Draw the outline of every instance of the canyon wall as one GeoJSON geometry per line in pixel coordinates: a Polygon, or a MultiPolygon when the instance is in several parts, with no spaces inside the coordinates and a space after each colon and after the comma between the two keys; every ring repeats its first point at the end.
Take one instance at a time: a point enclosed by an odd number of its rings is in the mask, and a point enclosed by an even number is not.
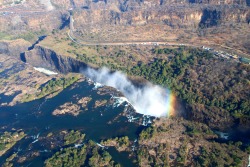
{"type": "Polygon", "coordinates": [[[50,70],[59,72],[63,73],[74,72],[80,72],[78,71],[82,68],[86,68],[84,67],[88,66],[84,63],[72,58],[57,54],[57,53],[50,49],[37,45],[36,45],[34,49],[25,52],[24,55],[26,62],[27,63],[28,63],[35,67],[40,67],[45,68],[50,70]]]}
{"type": "Polygon", "coordinates": [[[3,17],[0,17],[0,31],[19,31],[32,30],[30,31],[43,30],[51,31],[54,29],[59,29],[63,27],[68,20],[68,9],[74,9],[74,13],[75,25],[78,29],[87,28],[86,26],[90,24],[99,24],[105,28],[105,25],[134,25],[157,24],[164,24],[174,28],[187,28],[208,27],[217,26],[221,24],[234,23],[249,23],[250,19],[250,8],[246,5],[250,4],[249,0],[119,0],[121,1],[113,0],[72,0],[68,1],[64,0],[56,0],[46,1],[47,5],[44,1],[35,0],[35,1],[28,0],[24,1],[12,10],[6,13],[2,13],[3,17]],[[52,6],[49,11],[46,9],[50,6],[52,6]],[[28,12],[31,8],[34,12],[28,12]]]}
{"type": "Polygon", "coordinates": [[[113,10],[109,11],[103,10],[94,10],[90,11],[84,10],[74,13],[75,22],[74,23],[76,27],[83,27],[91,23],[92,24],[120,25],[124,25],[126,26],[130,25],[151,24],[166,24],[170,26],[175,28],[180,27],[196,27],[203,24],[207,27],[215,26],[216,25],[226,23],[247,23],[249,20],[249,16],[250,10],[247,8],[238,8],[234,9],[227,7],[206,7],[208,8],[194,7],[178,6],[176,7],[173,6],[169,7],[157,9],[155,8],[143,9],[137,10],[133,12],[121,12],[113,10]]]}

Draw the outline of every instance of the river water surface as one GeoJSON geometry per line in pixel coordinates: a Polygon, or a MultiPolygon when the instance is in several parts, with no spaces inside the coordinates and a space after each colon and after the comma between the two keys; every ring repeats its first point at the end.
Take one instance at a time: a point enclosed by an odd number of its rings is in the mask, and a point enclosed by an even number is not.
{"type": "MultiPolygon", "coordinates": [[[[139,132],[146,127],[134,122],[129,122],[127,117],[121,115],[118,119],[114,119],[125,110],[128,104],[125,102],[119,106],[106,105],[98,108],[93,107],[96,100],[109,100],[113,96],[109,94],[103,95],[99,95],[95,89],[93,89],[94,85],[84,81],[77,83],[73,86],[67,88],[56,96],[49,99],[44,98],[30,102],[21,104],[11,107],[0,107],[0,132],[8,131],[12,129],[22,129],[27,135],[27,137],[19,142],[5,154],[0,159],[0,165],[11,155],[16,152],[17,152],[19,156],[28,152],[30,149],[40,151],[40,156],[21,165],[43,166],[45,160],[58,150],[47,150],[39,140],[35,141],[39,136],[45,136],[50,132],[58,132],[64,130],[81,130],[86,134],[86,138],[98,142],[103,139],[120,136],[129,136],[129,138],[133,140],[137,138],[139,132]],[[81,112],[78,116],[66,115],[53,116],[52,113],[57,107],[67,102],[76,103],[81,97],[91,96],[92,98],[88,105],[88,111],[81,112]]],[[[110,149],[110,153],[114,158],[116,160],[124,166],[134,166],[134,165],[126,153],[118,154],[114,149],[110,149]]],[[[139,114],[134,114],[138,117],[144,117],[139,114]]]]}

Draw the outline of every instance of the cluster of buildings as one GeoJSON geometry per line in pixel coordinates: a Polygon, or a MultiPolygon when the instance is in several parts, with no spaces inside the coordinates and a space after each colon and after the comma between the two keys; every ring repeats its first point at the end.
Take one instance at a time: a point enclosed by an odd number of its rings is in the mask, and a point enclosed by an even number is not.
{"type": "Polygon", "coordinates": [[[212,52],[215,56],[227,59],[232,59],[238,62],[247,63],[245,64],[250,64],[250,60],[249,58],[241,57],[235,54],[230,54],[226,52],[222,51],[217,51],[213,49],[208,47],[202,46],[202,49],[207,50],[212,52]]]}

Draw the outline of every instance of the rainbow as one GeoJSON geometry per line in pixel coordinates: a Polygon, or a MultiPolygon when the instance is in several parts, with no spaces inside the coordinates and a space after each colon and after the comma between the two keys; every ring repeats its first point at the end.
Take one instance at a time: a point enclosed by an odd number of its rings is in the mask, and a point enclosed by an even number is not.
{"type": "Polygon", "coordinates": [[[167,90],[167,107],[166,105],[167,109],[167,117],[174,116],[176,115],[176,111],[175,107],[176,103],[176,98],[173,93],[169,90],[167,90]]]}

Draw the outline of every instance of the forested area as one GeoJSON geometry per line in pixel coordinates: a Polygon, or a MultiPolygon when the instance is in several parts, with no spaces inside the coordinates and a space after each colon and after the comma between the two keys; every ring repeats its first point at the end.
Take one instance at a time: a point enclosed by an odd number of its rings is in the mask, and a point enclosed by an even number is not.
{"type": "Polygon", "coordinates": [[[188,110],[188,114],[194,119],[203,121],[216,127],[225,123],[231,122],[236,119],[245,124],[250,120],[250,73],[250,66],[215,57],[207,51],[182,47],[175,49],[166,48],[162,49],[152,49],[153,54],[160,55],[164,54],[172,56],[169,60],[159,59],[156,58],[153,62],[147,63],[139,63],[130,70],[130,75],[137,75],[145,77],[146,79],[169,88],[174,92],[174,94],[184,101],[188,110]]]}
{"type": "Polygon", "coordinates": [[[112,156],[106,151],[101,149],[96,144],[96,143],[91,140],[90,140],[83,146],[78,148],[74,147],[69,147],[65,148],[60,151],[56,152],[53,156],[45,161],[45,166],[47,167],[51,167],[55,166],[62,167],[83,166],[98,167],[108,166],[111,167],[120,167],[120,165],[116,163],[112,160],[112,156]]]}
{"type": "Polygon", "coordinates": [[[140,147],[138,149],[136,153],[137,158],[139,166],[165,166],[163,165],[172,166],[198,166],[196,167],[205,166],[244,166],[246,157],[248,157],[248,153],[250,153],[250,147],[243,146],[242,142],[232,142],[224,143],[216,142],[217,135],[207,126],[201,123],[197,123],[189,121],[178,121],[172,120],[167,123],[160,124],[160,126],[155,125],[147,128],[140,133],[139,142],[140,147]],[[175,140],[171,139],[175,136],[175,140]]]}

